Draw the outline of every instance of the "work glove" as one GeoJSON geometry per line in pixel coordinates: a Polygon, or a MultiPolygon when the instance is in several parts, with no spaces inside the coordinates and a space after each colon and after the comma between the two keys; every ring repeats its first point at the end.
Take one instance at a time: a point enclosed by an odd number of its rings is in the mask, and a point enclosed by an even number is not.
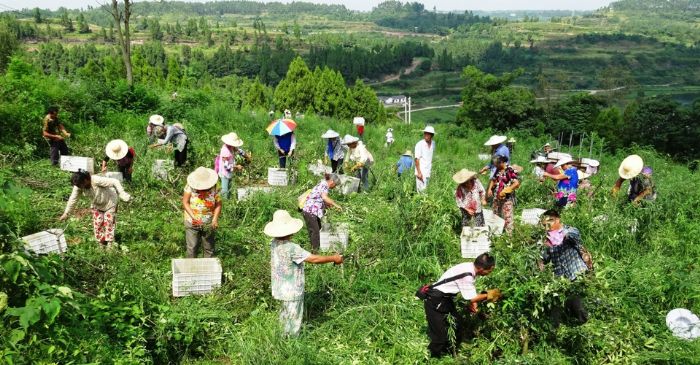
{"type": "Polygon", "coordinates": [[[487,291],[487,300],[490,302],[495,302],[497,301],[502,297],[500,289],[492,289],[487,291]]]}

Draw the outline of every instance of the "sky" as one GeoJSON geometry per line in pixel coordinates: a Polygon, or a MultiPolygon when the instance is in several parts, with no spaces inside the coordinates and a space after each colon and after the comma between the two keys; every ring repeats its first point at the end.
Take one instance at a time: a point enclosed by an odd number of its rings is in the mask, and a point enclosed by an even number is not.
{"type": "MultiPolygon", "coordinates": [[[[411,0],[423,3],[427,9],[431,9],[435,6],[439,10],[592,10],[608,5],[612,0],[490,0],[486,1],[482,0],[411,0]]],[[[0,11],[5,10],[37,7],[55,9],[61,6],[69,8],[84,8],[90,5],[95,5],[108,2],[108,0],[63,0],[59,1],[51,0],[0,0],[0,11]]],[[[384,0],[359,1],[355,0],[303,0],[308,2],[331,4],[343,4],[347,7],[354,10],[369,10],[384,0]]],[[[280,2],[291,2],[286,0],[280,2]]],[[[401,0],[404,2],[409,0],[401,0]]]]}

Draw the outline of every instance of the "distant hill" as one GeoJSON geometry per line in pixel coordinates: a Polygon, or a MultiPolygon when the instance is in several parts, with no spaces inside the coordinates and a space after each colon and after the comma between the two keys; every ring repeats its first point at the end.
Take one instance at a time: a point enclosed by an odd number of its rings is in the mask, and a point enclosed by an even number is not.
{"type": "Polygon", "coordinates": [[[700,0],[620,0],[622,1],[617,1],[610,4],[609,8],[613,10],[635,10],[648,11],[669,10],[692,11],[700,11],[700,0]]]}

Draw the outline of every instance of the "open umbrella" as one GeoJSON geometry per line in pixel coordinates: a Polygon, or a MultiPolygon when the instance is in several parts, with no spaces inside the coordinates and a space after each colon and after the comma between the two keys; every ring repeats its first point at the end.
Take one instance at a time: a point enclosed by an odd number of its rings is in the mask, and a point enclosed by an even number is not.
{"type": "Polygon", "coordinates": [[[289,133],[295,130],[297,126],[296,122],[290,119],[279,119],[270,123],[270,125],[266,129],[269,134],[275,136],[281,136],[289,133]]]}

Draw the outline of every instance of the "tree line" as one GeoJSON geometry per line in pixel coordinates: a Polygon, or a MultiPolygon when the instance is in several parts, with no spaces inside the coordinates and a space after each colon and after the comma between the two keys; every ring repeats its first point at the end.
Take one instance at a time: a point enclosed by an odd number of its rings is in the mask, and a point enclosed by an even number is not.
{"type": "Polygon", "coordinates": [[[490,23],[491,19],[487,16],[474,15],[472,11],[466,11],[462,13],[451,12],[445,13],[439,13],[435,10],[431,11],[426,10],[424,4],[417,2],[410,2],[404,3],[392,0],[383,2],[373,9],[369,16],[378,25],[387,27],[407,30],[413,32],[447,34],[449,30],[462,26],[467,26],[480,23],[490,23]]]}

